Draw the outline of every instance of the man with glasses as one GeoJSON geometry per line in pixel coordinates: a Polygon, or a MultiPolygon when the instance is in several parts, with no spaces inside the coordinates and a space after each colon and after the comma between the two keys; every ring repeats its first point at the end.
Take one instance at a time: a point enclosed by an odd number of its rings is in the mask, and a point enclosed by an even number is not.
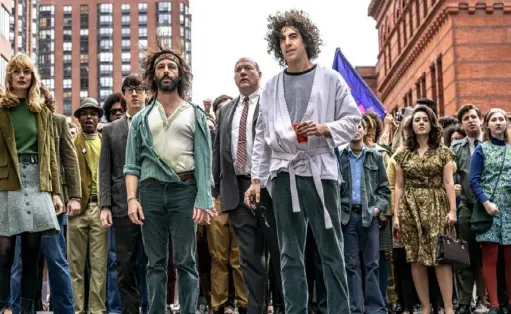
{"type": "Polygon", "coordinates": [[[140,294],[136,276],[137,260],[142,268],[147,261],[143,248],[140,226],[132,223],[128,216],[126,190],[123,169],[125,162],[125,153],[129,127],[133,116],[145,107],[146,93],[140,78],[137,74],[132,74],[123,81],[122,89],[123,101],[126,105],[127,111],[121,118],[103,127],[103,138],[99,168],[100,174],[100,187],[101,221],[103,226],[107,228],[113,227],[113,233],[115,238],[117,258],[117,277],[119,285],[122,309],[122,313],[129,314],[139,314],[139,304],[142,303],[142,310],[147,312],[147,293],[145,283],[145,275],[141,276],[145,285],[140,285],[140,294]],[[139,295],[145,295],[145,302],[139,302],[139,295]]]}

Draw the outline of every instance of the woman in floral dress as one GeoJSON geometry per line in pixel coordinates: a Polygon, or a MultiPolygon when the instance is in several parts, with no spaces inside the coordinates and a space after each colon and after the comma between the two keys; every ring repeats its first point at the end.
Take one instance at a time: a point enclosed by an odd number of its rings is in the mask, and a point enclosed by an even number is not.
{"type": "Polygon", "coordinates": [[[441,128],[432,110],[424,106],[419,106],[414,109],[412,117],[406,124],[407,137],[404,149],[395,154],[394,158],[396,162],[396,180],[394,206],[394,229],[399,231],[400,237],[405,247],[408,262],[412,263],[412,274],[414,282],[422,307],[422,314],[429,314],[431,309],[429,291],[427,267],[434,266],[439,284],[446,314],[453,314],[452,297],[452,270],[450,265],[439,265],[436,260],[436,249],[438,236],[449,232],[450,228],[446,228],[446,224],[453,224],[456,220],[456,208],[453,175],[453,164],[451,152],[447,147],[441,145],[441,128]]]}
{"type": "Polygon", "coordinates": [[[483,143],[475,148],[471,162],[470,179],[470,185],[474,194],[484,207],[485,211],[493,217],[492,227],[488,231],[476,235],[477,242],[481,244],[483,260],[482,271],[491,306],[489,314],[500,314],[497,292],[497,263],[499,247],[503,247],[505,266],[506,286],[511,307],[511,208],[510,204],[511,182],[511,137],[505,111],[494,107],[485,116],[482,126],[485,130],[483,143]]]}

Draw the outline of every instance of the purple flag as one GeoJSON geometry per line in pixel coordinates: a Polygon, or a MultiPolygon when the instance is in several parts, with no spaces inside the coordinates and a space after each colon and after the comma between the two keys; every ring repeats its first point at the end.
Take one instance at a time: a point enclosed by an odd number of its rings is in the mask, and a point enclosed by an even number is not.
{"type": "Polygon", "coordinates": [[[383,119],[385,115],[386,111],[384,107],[379,100],[358,73],[351,65],[342,53],[340,49],[337,48],[334,59],[333,65],[333,69],[341,74],[341,75],[350,87],[351,93],[362,113],[369,110],[373,110],[375,112],[383,119]]]}

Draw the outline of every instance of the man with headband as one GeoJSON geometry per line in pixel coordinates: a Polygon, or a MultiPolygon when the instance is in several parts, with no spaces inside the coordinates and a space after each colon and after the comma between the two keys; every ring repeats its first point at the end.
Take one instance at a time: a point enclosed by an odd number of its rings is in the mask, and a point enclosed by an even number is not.
{"type": "Polygon", "coordinates": [[[205,113],[201,108],[186,101],[192,77],[189,67],[178,53],[161,47],[159,51],[154,53],[148,52],[142,63],[143,78],[149,91],[154,95],[147,107],[133,117],[128,136],[124,172],[126,179],[128,214],[133,222],[142,226],[142,235],[148,260],[147,277],[150,305],[149,314],[165,314],[166,306],[167,275],[169,236],[172,243],[174,261],[178,268],[179,280],[179,301],[182,313],[195,313],[198,296],[198,273],[195,260],[196,242],[196,223],[209,223],[209,219],[217,213],[213,209],[212,189],[213,185],[211,164],[212,164],[211,142],[205,113]]]}

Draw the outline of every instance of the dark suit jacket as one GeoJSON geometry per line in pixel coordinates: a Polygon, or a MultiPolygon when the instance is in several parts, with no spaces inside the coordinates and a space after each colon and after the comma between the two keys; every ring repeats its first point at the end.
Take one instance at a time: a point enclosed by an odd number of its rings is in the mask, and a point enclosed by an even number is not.
{"type": "Polygon", "coordinates": [[[81,198],[81,191],[80,176],[77,156],[71,133],[65,116],[57,114],[53,114],[55,149],[60,172],[61,192],[62,201],[66,204],[70,198],[81,198]]]}
{"type": "MultiPolygon", "coordinates": [[[[222,212],[231,211],[238,207],[241,200],[239,198],[239,190],[237,178],[235,172],[232,155],[231,145],[232,139],[231,133],[232,129],[232,122],[236,107],[238,104],[239,96],[228,104],[222,107],[219,114],[213,150],[213,173],[215,184],[215,192],[220,194],[222,201],[222,212]]],[[[255,130],[259,109],[259,103],[257,103],[253,121],[253,138],[255,138],[255,130]]]]}
{"type": "Polygon", "coordinates": [[[99,164],[99,179],[100,203],[102,207],[110,207],[113,217],[122,217],[127,215],[127,195],[124,175],[123,170],[125,163],[125,153],[129,127],[127,117],[124,116],[117,120],[104,126],[102,133],[102,143],[101,154],[99,164]]]}

